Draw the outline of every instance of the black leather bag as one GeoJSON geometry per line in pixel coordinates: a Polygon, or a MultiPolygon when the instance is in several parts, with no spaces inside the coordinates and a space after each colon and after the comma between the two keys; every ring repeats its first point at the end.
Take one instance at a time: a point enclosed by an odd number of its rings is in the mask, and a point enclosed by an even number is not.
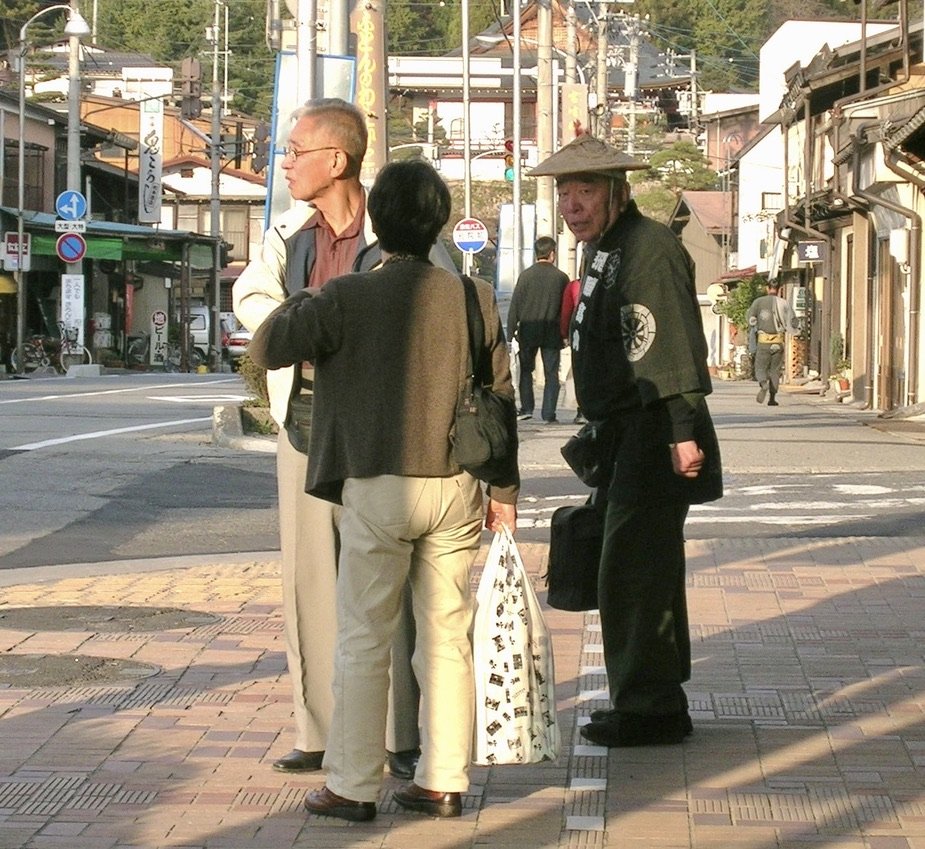
{"type": "Polygon", "coordinates": [[[613,425],[606,421],[593,421],[586,424],[560,448],[562,456],[581,481],[590,487],[602,487],[610,480],[614,457],[615,434],[613,425]]]}
{"type": "Polygon", "coordinates": [[[309,394],[297,394],[290,399],[289,412],[286,424],[286,430],[291,445],[302,454],[308,454],[311,430],[313,396],[309,394]]]}
{"type": "Polygon", "coordinates": [[[462,277],[466,296],[467,325],[470,344],[469,362],[469,375],[460,395],[453,428],[450,435],[453,459],[461,468],[481,480],[490,482],[498,477],[515,448],[516,432],[516,410],[513,399],[500,396],[491,391],[490,382],[483,382],[480,353],[484,347],[484,328],[474,283],[467,277],[462,277]]]}
{"type": "Polygon", "coordinates": [[[604,515],[600,507],[589,503],[584,505],[561,507],[554,511],[551,521],[547,584],[548,589],[547,602],[553,608],[569,611],[582,611],[598,609],[598,577],[603,541],[604,515]]]}

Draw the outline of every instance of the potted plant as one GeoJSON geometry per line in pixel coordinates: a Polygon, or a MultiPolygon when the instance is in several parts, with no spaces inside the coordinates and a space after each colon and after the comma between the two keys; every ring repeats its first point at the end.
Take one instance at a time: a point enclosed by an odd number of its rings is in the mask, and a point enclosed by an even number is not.
{"type": "Polygon", "coordinates": [[[840,391],[848,391],[850,388],[850,382],[847,373],[851,366],[851,362],[845,353],[845,344],[843,335],[837,331],[832,334],[830,341],[831,367],[833,372],[829,379],[837,383],[840,391]]]}

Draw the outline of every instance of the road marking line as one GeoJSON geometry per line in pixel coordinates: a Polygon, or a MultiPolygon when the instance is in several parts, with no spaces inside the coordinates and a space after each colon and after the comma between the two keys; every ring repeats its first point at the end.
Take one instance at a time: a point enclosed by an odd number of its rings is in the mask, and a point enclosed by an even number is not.
{"type": "Polygon", "coordinates": [[[58,438],[17,446],[10,450],[27,451],[79,441],[99,438],[126,433],[162,428],[195,423],[212,422],[212,416],[198,418],[177,420],[94,432],[58,438]]]}
{"type": "Polygon", "coordinates": [[[248,396],[240,395],[215,395],[213,396],[148,396],[148,400],[152,400],[179,403],[199,403],[203,402],[216,403],[234,403],[246,401],[248,396]]]}
{"type": "MultiPolygon", "coordinates": [[[[31,397],[0,400],[0,405],[44,401],[80,398],[135,392],[148,392],[155,389],[174,388],[189,385],[182,383],[167,383],[150,386],[140,386],[122,389],[102,390],[31,397]]],[[[193,386],[206,386],[232,382],[236,379],[228,378],[201,382],[193,386]]]]}

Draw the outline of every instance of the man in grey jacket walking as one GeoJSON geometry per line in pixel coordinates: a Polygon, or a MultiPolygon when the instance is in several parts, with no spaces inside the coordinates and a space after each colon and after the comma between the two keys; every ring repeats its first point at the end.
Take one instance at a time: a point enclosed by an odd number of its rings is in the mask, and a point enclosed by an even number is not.
{"type": "Polygon", "coordinates": [[[758,298],[752,303],[747,313],[748,325],[757,329],[757,347],[755,355],[755,377],[759,384],[756,400],[760,405],[768,396],[768,406],[779,406],[776,398],[779,388],[784,352],[786,334],[797,332],[797,321],[788,302],[779,296],[780,284],[778,280],[769,280],[766,295],[758,298]]]}

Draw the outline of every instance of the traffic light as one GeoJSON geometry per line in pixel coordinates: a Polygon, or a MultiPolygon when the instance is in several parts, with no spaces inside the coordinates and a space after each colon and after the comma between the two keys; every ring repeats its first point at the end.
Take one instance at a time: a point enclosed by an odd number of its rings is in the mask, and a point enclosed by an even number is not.
{"type": "Polygon", "coordinates": [[[505,152],[504,159],[504,179],[509,182],[513,182],[514,178],[514,143],[513,139],[507,139],[504,143],[505,152]]]}
{"type": "Polygon", "coordinates": [[[220,268],[226,268],[234,258],[232,252],[235,244],[222,240],[219,245],[220,260],[219,261],[220,268]]]}
{"type": "Polygon", "coordinates": [[[253,151],[251,161],[251,170],[255,173],[259,173],[267,167],[269,159],[269,129],[266,123],[261,121],[255,128],[253,136],[253,151]]]}
{"type": "Polygon", "coordinates": [[[198,59],[191,57],[185,57],[181,63],[181,83],[182,87],[181,110],[182,117],[186,119],[199,117],[202,111],[201,94],[201,65],[198,59]]]}

